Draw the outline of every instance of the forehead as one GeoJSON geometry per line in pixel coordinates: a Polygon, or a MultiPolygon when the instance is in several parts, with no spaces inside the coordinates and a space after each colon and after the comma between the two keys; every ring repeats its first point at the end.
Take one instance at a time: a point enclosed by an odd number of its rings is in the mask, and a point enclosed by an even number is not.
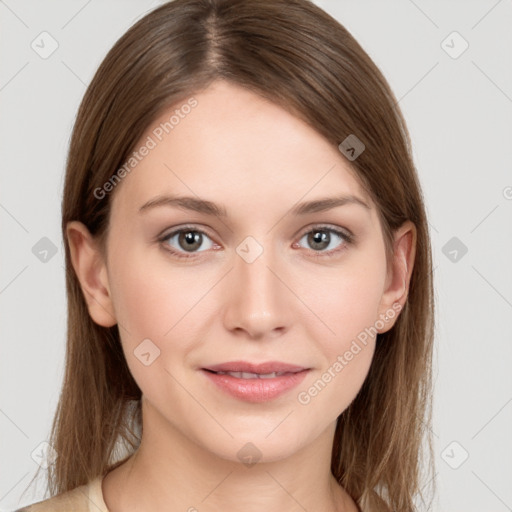
{"type": "Polygon", "coordinates": [[[244,88],[222,81],[217,81],[204,90],[164,111],[149,127],[134,149],[152,146],[123,179],[116,193],[117,208],[135,208],[157,195],[171,194],[194,195],[228,204],[248,205],[257,203],[262,208],[291,201],[290,207],[303,197],[324,196],[328,193],[357,195],[370,202],[350,165],[333,145],[311,127],[281,107],[244,88]]]}

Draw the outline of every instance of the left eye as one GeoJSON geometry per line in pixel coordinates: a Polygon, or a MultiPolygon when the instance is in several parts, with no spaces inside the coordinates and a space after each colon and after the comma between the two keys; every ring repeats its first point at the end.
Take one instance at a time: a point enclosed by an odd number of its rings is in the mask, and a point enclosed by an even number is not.
{"type": "Polygon", "coordinates": [[[316,252],[329,252],[336,251],[341,244],[336,245],[336,239],[341,239],[342,242],[350,243],[350,236],[332,228],[323,227],[321,228],[316,228],[309,231],[302,236],[300,240],[306,239],[306,241],[310,248],[316,252]]]}

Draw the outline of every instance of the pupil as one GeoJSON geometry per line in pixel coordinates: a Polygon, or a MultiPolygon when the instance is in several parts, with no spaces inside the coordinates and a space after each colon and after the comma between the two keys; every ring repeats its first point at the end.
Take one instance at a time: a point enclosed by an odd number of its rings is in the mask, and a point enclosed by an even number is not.
{"type": "Polygon", "coordinates": [[[180,246],[181,242],[185,241],[186,243],[184,247],[182,246],[186,251],[191,251],[200,247],[201,245],[201,234],[197,232],[191,231],[186,232],[182,232],[179,238],[180,246]]]}
{"type": "Polygon", "coordinates": [[[317,249],[325,249],[329,244],[330,238],[329,234],[325,231],[315,231],[317,232],[313,232],[311,237],[312,241],[312,246],[317,249]]]}

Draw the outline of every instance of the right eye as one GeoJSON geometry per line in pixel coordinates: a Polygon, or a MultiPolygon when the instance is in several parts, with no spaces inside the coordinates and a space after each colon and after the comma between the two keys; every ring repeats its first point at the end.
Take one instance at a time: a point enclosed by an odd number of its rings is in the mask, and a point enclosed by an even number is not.
{"type": "Polygon", "coordinates": [[[205,240],[205,236],[210,241],[210,245],[205,250],[211,249],[216,246],[205,232],[194,227],[185,227],[172,231],[158,240],[163,244],[165,249],[178,257],[187,258],[195,257],[198,252],[206,252],[202,250],[198,251],[204,244],[205,240]]]}

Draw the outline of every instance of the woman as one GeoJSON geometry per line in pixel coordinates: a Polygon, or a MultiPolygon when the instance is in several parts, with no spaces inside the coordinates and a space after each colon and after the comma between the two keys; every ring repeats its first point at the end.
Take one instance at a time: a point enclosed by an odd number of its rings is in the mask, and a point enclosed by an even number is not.
{"type": "Polygon", "coordinates": [[[350,34],[337,21],[306,0],[176,0],[163,5],[136,23],[113,47],[95,75],[80,106],[70,145],[63,199],[62,229],[66,250],[68,306],[68,337],[65,379],[49,442],[57,457],[48,470],[50,498],[23,510],[189,510],[412,511],[421,495],[421,441],[429,439],[433,326],[433,304],[431,250],[422,194],[410,152],[409,135],[395,99],[380,71],[350,34]]]}

